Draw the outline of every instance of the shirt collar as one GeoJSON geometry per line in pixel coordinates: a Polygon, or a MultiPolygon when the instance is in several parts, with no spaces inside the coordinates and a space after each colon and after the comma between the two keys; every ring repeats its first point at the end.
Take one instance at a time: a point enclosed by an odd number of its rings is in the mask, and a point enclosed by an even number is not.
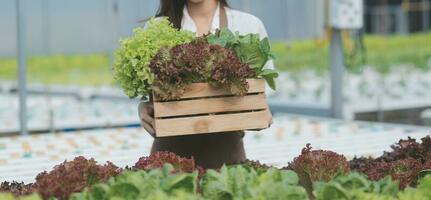
{"type": "MultiPolygon", "coordinates": [[[[182,25],[182,29],[188,30],[193,32],[197,32],[197,28],[193,20],[189,14],[187,7],[188,6],[184,6],[183,12],[182,25]]],[[[220,3],[218,3],[216,11],[214,14],[212,21],[211,30],[209,31],[213,32],[220,27],[220,18],[220,3]]]]}

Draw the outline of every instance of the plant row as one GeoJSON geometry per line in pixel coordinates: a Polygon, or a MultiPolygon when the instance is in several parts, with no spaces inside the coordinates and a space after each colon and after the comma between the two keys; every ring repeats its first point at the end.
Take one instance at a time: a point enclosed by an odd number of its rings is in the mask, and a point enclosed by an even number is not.
{"type": "Polygon", "coordinates": [[[27,184],[14,182],[3,182],[0,187],[2,199],[23,199],[27,200],[38,199],[80,200],[107,199],[280,199],[319,199],[323,200],[348,199],[431,199],[431,139],[428,135],[418,142],[411,138],[402,140],[391,146],[392,150],[377,158],[357,158],[347,161],[344,156],[331,151],[319,150],[313,150],[308,144],[296,158],[285,167],[280,169],[268,166],[255,161],[250,161],[224,166],[219,169],[204,169],[196,164],[193,158],[183,158],[169,152],[159,152],[149,156],[140,158],[133,167],[120,168],[109,162],[103,165],[97,164],[95,160],[78,157],[71,161],[66,161],[54,167],[51,171],[38,174],[34,183],[27,184]]]}

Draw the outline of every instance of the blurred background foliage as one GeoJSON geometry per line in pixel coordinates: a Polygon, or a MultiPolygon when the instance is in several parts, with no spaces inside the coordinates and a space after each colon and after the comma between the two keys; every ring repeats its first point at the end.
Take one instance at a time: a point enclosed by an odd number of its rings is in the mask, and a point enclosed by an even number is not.
{"type": "MultiPolygon", "coordinates": [[[[349,60],[351,53],[354,49],[352,40],[348,39],[343,40],[346,53],[346,67],[350,72],[355,73],[359,72],[368,67],[383,74],[387,73],[400,67],[424,70],[429,70],[431,63],[431,33],[419,33],[406,36],[402,35],[395,35],[391,36],[383,35],[365,35],[363,39],[364,51],[359,53],[362,61],[361,62],[349,60]]],[[[41,56],[33,56],[28,59],[28,71],[27,75],[30,82],[45,83],[92,85],[113,84],[109,55],[105,54],[87,54],[85,55],[63,55],[41,56]]],[[[329,40],[325,39],[319,40],[308,40],[288,42],[282,41],[272,41],[272,49],[276,57],[275,63],[277,68],[281,71],[286,71],[290,73],[299,73],[305,71],[312,71],[323,76],[329,72],[329,59],[328,50],[329,40]]],[[[13,58],[0,58],[0,79],[12,80],[16,80],[16,60],[13,58]]]]}
{"type": "MultiPolygon", "coordinates": [[[[28,65],[27,77],[30,82],[49,84],[57,83],[58,84],[96,85],[109,84],[113,83],[111,71],[109,67],[109,56],[105,54],[90,54],[88,55],[64,55],[42,56],[37,56],[29,57],[27,67],[28,65]]],[[[10,58],[0,59],[0,79],[15,80],[17,76],[16,63],[16,59],[10,58]]]]}
{"type": "MultiPolygon", "coordinates": [[[[364,36],[363,40],[364,50],[363,55],[365,63],[357,62],[346,66],[350,72],[360,72],[367,66],[381,73],[386,73],[398,67],[403,67],[408,66],[416,69],[429,70],[431,55],[431,32],[424,34],[412,34],[407,36],[397,35],[390,36],[368,35],[364,36]]],[[[282,71],[288,71],[292,73],[301,72],[304,70],[312,70],[318,72],[318,74],[324,74],[328,73],[329,65],[329,57],[328,53],[329,41],[313,40],[299,41],[290,43],[280,42],[274,42],[272,48],[276,57],[275,63],[278,69],[282,71]]],[[[350,40],[343,40],[345,50],[349,53],[353,48],[350,40]]],[[[348,55],[345,60],[348,61],[348,55]]]]}

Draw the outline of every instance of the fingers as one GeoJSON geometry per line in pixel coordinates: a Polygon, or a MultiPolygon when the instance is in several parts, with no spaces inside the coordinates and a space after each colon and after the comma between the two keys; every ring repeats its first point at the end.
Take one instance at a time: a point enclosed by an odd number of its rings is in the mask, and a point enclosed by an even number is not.
{"type": "Polygon", "coordinates": [[[147,102],[145,106],[145,107],[147,111],[148,115],[153,116],[154,116],[154,107],[153,103],[147,102]]]}
{"type": "Polygon", "coordinates": [[[153,124],[154,120],[154,118],[148,114],[146,113],[148,112],[143,112],[140,117],[142,122],[145,122],[149,124],[153,124]]]}
{"type": "Polygon", "coordinates": [[[138,106],[138,114],[141,119],[142,117],[141,118],[142,113],[146,112],[145,111],[145,108],[146,102],[141,101],[138,106]]]}
{"type": "Polygon", "coordinates": [[[144,103],[140,103],[139,106],[138,110],[139,112],[139,116],[141,120],[142,121],[147,122],[149,124],[153,123],[154,119],[153,117],[154,112],[153,105],[150,103],[146,102],[144,103]]]}
{"type": "Polygon", "coordinates": [[[140,102],[138,106],[138,111],[141,116],[141,113],[146,113],[152,116],[154,113],[154,108],[152,103],[150,102],[140,102]]]}
{"type": "Polygon", "coordinates": [[[273,119],[272,114],[268,108],[269,119],[268,122],[268,127],[272,127],[271,126],[273,123],[273,119]]]}
{"type": "Polygon", "coordinates": [[[141,123],[141,125],[150,135],[154,137],[155,136],[154,123],[153,112],[154,114],[153,104],[149,102],[141,102],[138,107],[138,112],[141,123]]]}
{"type": "Polygon", "coordinates": [[[141,122],[141,124],[144,128],[151,136],[155,137],[155,131],[152,125],[149,124],[145,122],[141,122]]]}

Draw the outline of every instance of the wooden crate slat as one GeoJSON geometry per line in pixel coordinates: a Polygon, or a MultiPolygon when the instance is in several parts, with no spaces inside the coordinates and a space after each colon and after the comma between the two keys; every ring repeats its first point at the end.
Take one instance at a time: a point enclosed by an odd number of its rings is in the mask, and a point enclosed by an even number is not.
{"type": "MultiPolygon", "coordinates": [[[[182,95],[180,99],[193,98],[205,97],[212,96],[231,95],[232,94],[228,91],[220,87],[213,87],[211,86],[207,83],[194,83],[187,86],[186,86],[184,94],[182,95]]],[[[265,83],[264,79],[247,79],[248,85],[249,83],[249,88],[248,93],[255,93],[264,92],[265,90],[265,83]]],[[[160,100],[156,98],[158,97],[154,97],[154,101],[158,101],[160,100]]]]}
{"type": "Polygon", "coordinates": [[[157,137],[163,137],[179,135],[189,135],[203,133],[208,133],[243,130],[267,128],[268,124],[268,120],[270,115],[268,110],[262,110],[264,111],[249,112],[245,113],[227,114],[213,115],[190,117],[185,117],[166,119],[156,119],[155,125],[157,137]]]}
{"type": "Polygon", "coordinates": [[[254,110],[265,109],[267,106],[266,97],[264,93],[260,93],[262,94],[250,95],[239,97],[240,96],[218,98],[200,99],[178,101],[166,102],[154,102],[155,117],[160,117],[179,116],[201,114],[240,111],[254,110]]]}

